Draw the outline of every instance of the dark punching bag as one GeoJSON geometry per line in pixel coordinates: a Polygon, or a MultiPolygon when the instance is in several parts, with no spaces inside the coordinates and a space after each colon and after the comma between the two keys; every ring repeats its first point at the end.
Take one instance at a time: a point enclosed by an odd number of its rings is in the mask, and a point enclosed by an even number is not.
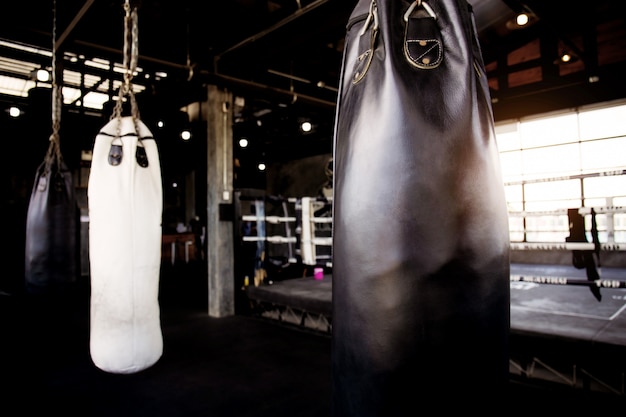
{"type": "Polygon", "coordinates": [[[400,1],[396,0],[360,0],[356,6],[348,23],[336,117],[334,159],[333,300],[332,358],[333,410],[334,416],[413,416],[433,409],[438,413],[461,406],[469,410],[485,410],[494,405],[508,386],[508,351],[510,286],[508,217],[493,125],[489,93],[471,7],[463,0],[400,1]]]}
{"type": "Polygon", "coordinates": [[[79,269],[79,211],[75,198],[72,175],[62,158],[58,141],[52,137],[47,154],[37,170],[27,212],[25,247],[25,281],[27,293],[44,295],[48,294],[65,293],[76,281],[79,269]]]}

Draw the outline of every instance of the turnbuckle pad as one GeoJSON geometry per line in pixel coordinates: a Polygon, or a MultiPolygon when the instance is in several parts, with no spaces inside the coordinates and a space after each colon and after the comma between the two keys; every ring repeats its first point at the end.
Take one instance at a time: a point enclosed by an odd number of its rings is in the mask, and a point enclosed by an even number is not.
{"type": "Polygon", "coordinates": [[[424,1],[414,1],[404,14],[405,27],[404,46],[404,55],[408,62],[413,66],[420,69],[433,69],[439,66],[443,60],[443,43],[441,33],[437,21],[437,17],[432,8],[424,1]]]}

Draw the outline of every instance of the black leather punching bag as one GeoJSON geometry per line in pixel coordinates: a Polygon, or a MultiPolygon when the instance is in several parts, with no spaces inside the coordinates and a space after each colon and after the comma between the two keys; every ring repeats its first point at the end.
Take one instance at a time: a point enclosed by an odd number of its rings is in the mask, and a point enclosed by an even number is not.
{"type": "Polygon", "coordinates": [[[76,282],[79,270],[79,211],[75,198],[72,176],[61,155],[59,143],[53,140],[43,161],[37,169],[27,212],[25,250],[25,284],[27,293],[45,295],[58,293],[63,294],[76,282]]]}
{"type": "Polygon", "coordinates": [[[464,0],[401,1],[397,0],[359,0],[348,23],[336,118],[334,157],[333,300],[332,369],[333,391],[333,416],[417,416],[427,409],[439,413],[459,407],[477,411],[490,408],[507,389],[510,286],[508,219],[489,94],[471,6],[464,0]]]}

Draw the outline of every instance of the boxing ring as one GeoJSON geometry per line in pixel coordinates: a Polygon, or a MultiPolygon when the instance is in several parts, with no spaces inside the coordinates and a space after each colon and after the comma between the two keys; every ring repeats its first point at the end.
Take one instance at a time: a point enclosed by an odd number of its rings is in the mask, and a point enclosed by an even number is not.
{"type": "MultiPolygon", "coordinates": [[[[510,378],[529,380],[540,379],[584,389],[598,390],[625,396],[626,352],[626,267],[598,267],[599,279],[590,281],[585,268],[577,269],[573,265],[512,263],[510,273],[511,302],[510,307],[510,378]],[[590,289],[602,293],[601,302],[594,296],[590,289]]],[[[281,206],[285,216],[258,216],[247,214],[242,217],[247,221],[265,221],[276,226],[278,230],[287,230],[284,225],[291,224],[289,236],[269,234],[264,237],[246,236],[247,241],[265,239],[268,244],[283,245],[289,243],[290,256],[311,267],[306,276],[278,281],[270,281],[258,286],[248,285],[245,291],[254,315],[286,325],[328,335],[332,333],[332,262],[328,252],[333,240],[327,227],[333,223],[328,210],[322,210],[330,203],[323,199],[309,197],[301,199],[289,199],[290,211],[281,206]],[[312,266],[324,267],[325,273],[322,279],[313,277],[312,266]]],[[[626,250],[626,244],[612,242],[600,244],[581,242],[545,243],[511,242],[511,250],[522,251],[554,250],[559,251],[593,251],[598,248],[603,253],[621,254],[626,250]]],[[[581,214],[588,214],[589,208],[581,208],[581,214]]]]}
{"type": "MultiPolygon", "coordinates": [[[[513,378],[546,380],[581,388],[605,391],[625,396],[624,379],[626,367],[626,268],[603,268],[601,284],[604,297],[600,303],[588,292],[585,272],[568,266],[550,265],[511,264],[511,326],[510,373],[513,378]]],[[[332,328],[332,274],[326,274],[321,281],[311,276],[276,282],[270,285],[247,287],[247,295],[257,315],[283,324],[330,335],[332,328]]]]}

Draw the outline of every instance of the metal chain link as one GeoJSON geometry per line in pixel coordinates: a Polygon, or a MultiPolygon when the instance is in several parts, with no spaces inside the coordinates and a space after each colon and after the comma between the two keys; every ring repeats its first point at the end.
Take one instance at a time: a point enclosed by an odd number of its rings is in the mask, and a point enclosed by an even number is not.
{"type": "Polygon", "coordinates": [[[51,102],[52,110],[52,132],[49,139],[50,143],[46,159],[50,164],[53,156],[56,158],[57,166],[59,170],[62,162],[62,156],[60,146],[60,126],[63,101],[62,96],[62,87],[58,85],[57,76],[57,59],[56,40],[57,18],[57,11],[56,0],[53,1],[52,41],[52,104],[51,102]]]}
{"type": "MultiPolygon", "coordinates": [[[[138,108],[131,82],[137,67],[138,59],[138,15],[136,7],[131,9],[130,0],[126,0],[123,7],[125,12],[124,23],[124,34],[123,63],[124,71],[123,82],[119,90],[119,94],[111,119],[121,119],[124,99],[127,95],[130,102],[132,116],[137,134],[139,135],[138,125],[138,121],[140,117],[138,108]]],[[[120,135],[121,123],[118,127],[118,136],[120,135]]]]}

